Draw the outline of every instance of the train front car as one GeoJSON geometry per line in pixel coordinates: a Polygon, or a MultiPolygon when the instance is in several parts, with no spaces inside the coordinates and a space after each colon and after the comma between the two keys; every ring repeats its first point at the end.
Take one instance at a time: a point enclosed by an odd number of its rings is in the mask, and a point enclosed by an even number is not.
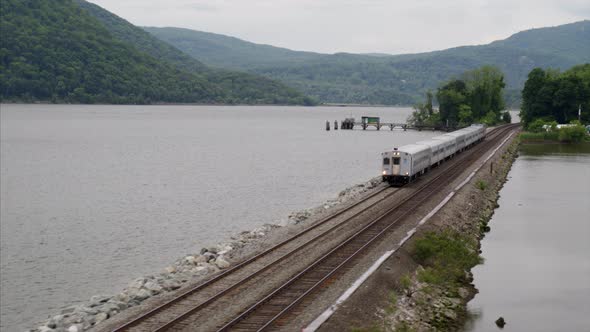
{"type": "Polygon", "coordinates": [[[431,168],[452,157],[456,154],[470,147],[485,138],[486,127],[482,125],[474,125],[449,133],[437,136],[427,140],[407,145],[382,153],[382,177],[383,181],[395,186],[400,186],[408,183],[425,173],[431,168]]]}
{"type": "Polygon", "coordinates": [[[389,151],[382,153],[382,160],[383,158],[382,167],[382,178],[384,182],[392,183],[394,175],[399,174],[399,159],[396,154],[397,152],[397,148],[393,151],[389,151]],[[396,163],[395,165],[393,164],[394,160],[396,163]]]}
{"type": "Polygon", "coordinates": [[[382,154],[383,160],[383,170],[382,174],[383,180],[388,182],[392,185],[399,186],[409,183],[416,177],[424,172],[430,165],[431,150],[429,146],[421,145],[411,144],[386,152],[382,154]]]}
{"type": "Polygon", "coordinates": [[[382,177],[384,182],[387,182],[393,185],[402,185],[409,182],[410,163],[408,161],[408,156],[406,152],[405,156],[406,158],[404,160],[404,154],[395,147],[393,151],[389,151],[382,153],[383,161],[383,166],[382,177]]]}

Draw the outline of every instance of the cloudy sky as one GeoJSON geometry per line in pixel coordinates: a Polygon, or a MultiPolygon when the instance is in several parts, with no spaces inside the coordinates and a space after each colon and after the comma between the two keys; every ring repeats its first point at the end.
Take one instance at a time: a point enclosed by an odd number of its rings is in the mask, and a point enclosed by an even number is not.
{"type": "Polygon", "coordinates": [[[300,50],[328,53],[341,52],[364,53],[374,52],[395,54],[428,51],[464,45],[483,44],[499,39],[503,39],[518,31],[533,28],[558,25],[590,18],[590,1],[586,0],[368,0],[360,1],[342,0],[89,0],[137,25],[181,27],[233,36],[249,41],[300,50]]]}

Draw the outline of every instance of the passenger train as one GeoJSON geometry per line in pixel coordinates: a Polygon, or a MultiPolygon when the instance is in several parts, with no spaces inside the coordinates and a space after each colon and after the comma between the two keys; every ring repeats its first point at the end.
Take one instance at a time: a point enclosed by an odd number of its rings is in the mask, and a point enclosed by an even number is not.
{"type": "Polygon", "coordinates": [[[384,181],[397,186],[407,184],[426,172],[431,168],[450,158],[485,138],[486,130],[486,126],[477,124],[453,132],[434,137],[431,139],[407,145],[382,153],[383,163],[382,177],[384,181]]]}

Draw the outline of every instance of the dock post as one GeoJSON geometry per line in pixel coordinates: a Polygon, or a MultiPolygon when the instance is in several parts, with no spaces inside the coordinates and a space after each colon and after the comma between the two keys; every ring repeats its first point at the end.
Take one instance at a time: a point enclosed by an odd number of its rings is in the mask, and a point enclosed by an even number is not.
{"type": "Polygon", "coordinates": [[[328,121],[326,121],[326,131],[330,131],[330,122],[328,121]]]}
{"type": "Polygon", "coordinates": [[[338,122],[336,119],[334,122],[334,130],[338,130],[338,122]]]}

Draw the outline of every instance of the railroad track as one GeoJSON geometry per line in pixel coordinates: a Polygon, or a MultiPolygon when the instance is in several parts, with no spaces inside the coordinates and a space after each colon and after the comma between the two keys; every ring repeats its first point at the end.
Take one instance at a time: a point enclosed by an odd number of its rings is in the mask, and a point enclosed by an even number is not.
{"type": "MultiPolygon", "coordinates": [[[[414,192],[391,206],[384,212],[364,225],[344,241],[330,250],[306,268],[295,275],[273,291],[220,328],[219,331],[236,330],[258,331],[268,329],[293,309],[305,298],[317,290],[328,280],[345,271],[350,262],[372,245],[400,220],[408,215],[418,206],[451,181],[469,165],[480,157],[479,151],[486,151],[500,140],[506,132],[512,130],[515,126],[505,126],[488,133],[488,138],[455,158],[444,166],[444,170],[427,181],[418,181],[414,192]]],[[[189,318],[241,285],[287,259],[307,247],[330,236],[356,217],[396,194],[399,190],[385,187],[372,194],[360,202],[349,206],[322,220],[307,229],[255,256],[227,270],[211,279],[184,292],[172,300],[152,310],[116,329],[113,331],[156,331],[190,329],[191,323],[189,318]],[[332,225],[328,224],[337,217],[343,215],[387,190],[386,194],[353,214],[344,221],[332,225]],[[330,225],[316,235],[305,239],[312,230],[320,228],[325,225],[330,225]],[[204,292],[207,299],[199,301],[192,298],[194,294],[203,297],[204,292]],[[268,256],[273,256],[270,262],[258,263],[268,256]],[[252,271],[241,275],[239,271],[247,268],[252,271]],[[294,248],[288,246],[301,239],[294,248]]]]}
{"type": "Polygon", "coordinates": [[[314,242],[343,226],[349,221],[360,215],[386,199],[397,193],[399,189],[383,186],[358,202],[349,205],[322,219],[298,233],[252,257],[195,286],[185,290],[175,298],[158,306],[115,329],[112,331],[159,331],[167,329],[169,324],[206,306],[246,281],[258,275],[314,242]],[[334,220],[344,214],[351,211],[374,198],[386,191],[384,196],[364,207],[342,222],[330,225],[318,235],[306,240],[294,248],[286,249],[288,245],[334,220]],[[238,280],[232,277],[236,272],[252,265],[271,254],[279,257],[266,264],[254,267],[255,271],[238,280]],[[210,294],[208,299],[195,305],[190,297],[195,294],[206,289],[210,294]],[[190,310],[182,309],[187,307],[186,302],[193,304],[190,310]],[[169,312],[182,312],[182,314],[170,314],[169,312]]]}

